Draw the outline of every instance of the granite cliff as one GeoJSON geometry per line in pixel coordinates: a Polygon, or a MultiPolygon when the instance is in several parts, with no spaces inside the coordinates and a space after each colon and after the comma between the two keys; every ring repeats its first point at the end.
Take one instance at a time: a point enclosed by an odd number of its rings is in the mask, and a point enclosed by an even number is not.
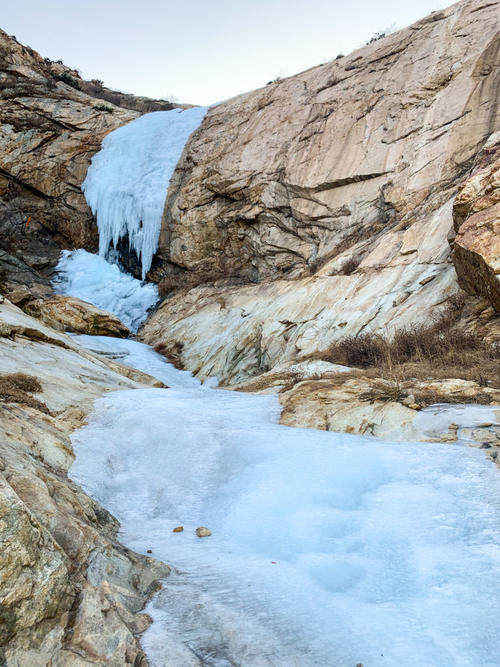
{"type": "Polygon", "coordinates": [[[498,244],[491,243],[498,206],[499,74],[498,2],[467,0],[430,15],[408,28],[334,61],[210,108],[200,128],[191,136],[169,187],[155,273],[168,297],[143,330],[144,341],[179,349],[181,363],[204,376],[215,375],[230,384],[324,349],[334,340],[368,331],[393,333],[403,327],[431,321],[462,288],[476,299],[469,302],[485,335],[498,340],[498,244]]]}

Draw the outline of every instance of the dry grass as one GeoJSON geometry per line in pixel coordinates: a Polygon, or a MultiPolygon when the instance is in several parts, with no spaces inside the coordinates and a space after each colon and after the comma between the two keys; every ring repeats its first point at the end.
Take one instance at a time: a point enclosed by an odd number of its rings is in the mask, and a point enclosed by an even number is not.
{"type": "Polygon", "coordinates": [[[21,373],[15,373],[0,376],[0,398],[7,402],[21,404],[33,408],[49,415],[49,411],[46,405],[31,395],[33,393],[42,392],[42,387],[38,378],[21,373]]]}
{"type": "Polygon", "coordinates": [[[391,338],[378,334],[367,333],[356,336],[348,336],[332,344],[324,351],[310,356],[360,369],[376,369],[379,377],[400,383],[410,380],[423,380],[457,378],[476,382],[482,386],[500,388],[500,345],[487,343],[474,334],[462,330],[456,325],[464,304],[457,298],[439,318],[428,326],[415,326],[397,331],[391,338]]]}
{"type": "Polygon", "coordinates": [[[155,346],[154,349],[156,352],[164,356],[173,366],[179,370],[185,370],[185,367],[181,359],[181,356],[184,345],[181,341],[176,341],[175,343],[169,344],[162,342],[155,346]]]}

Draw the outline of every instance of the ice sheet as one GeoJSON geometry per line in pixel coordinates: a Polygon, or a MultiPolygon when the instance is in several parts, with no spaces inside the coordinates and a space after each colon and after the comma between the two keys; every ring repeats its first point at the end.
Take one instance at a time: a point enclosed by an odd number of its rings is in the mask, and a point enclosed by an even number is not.
{"type": "Polygon", "coordinates": [[[54,289],[59,293],[77,297],[116,315],[131,331],[135,331],[145,319],[149,309],[155,305],[159,298],[157,286],[151,283],[145,283],[124,272],[115,264],[110,263],[98,255],[92,254],[82,249],[72,251],[63,251],[57,267],[58,276],[54,282],[54,289]]]}
{"type": "MultiPolygon", "coordinates": [[[[343,434],[289,428],[276,424],[280,409],[276,396],[257,396],[190,385],[170,367],[167,380],[174,388],[115,392],[99,400],[87,426],[73,435],[77,459],[69,473],[121,520],[123,541],[132,548],[169,562],[177,569],[148,609],[156,621],[143,637],[149,659],[155,665],[249,665],[354,667],[358,662],[368,666],[498,666],[500,638],[496,622],[500,615],[500,483],[498,471],[479,450],[438,443],[393,443],[343,434]],[[212,529],[212,537],[196,538],[194,530],[201,524],[212,529]],[[186,527],[183,533],[171,532],[177,524],[186,527]]],[[[157,365],[165,363],[144,346],[128,341],[92,339],[91,344],[122,355],[128,351],[128,362],[166,379],[157,365]]]]}
{"type": "Polygon", "coordinates": [[[130,245],[136,252],[142,263],[142,274],[143,280],[150,267],[153,256],[157,249],[161,223],[169,182],[189,136],[202,123],[207,107],[196,107],[188,110],[176,109],[146,114],[107,135],[103,141],[101,150],[93,158],[82,187],[87,201],[96,217],[99,230],[99,251],[102,257],[106,257],[111,245],[116,246],[120,238],[128,236],[130,245]]]}

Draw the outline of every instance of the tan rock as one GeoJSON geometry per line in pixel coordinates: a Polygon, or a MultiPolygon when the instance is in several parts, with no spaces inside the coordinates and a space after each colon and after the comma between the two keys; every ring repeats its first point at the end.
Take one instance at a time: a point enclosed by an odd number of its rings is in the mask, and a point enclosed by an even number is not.
{"type": "Polygon", "coordinates": [[[30,317],[6,299],[0,305],[0,365],[3,374],[20,372],[36,376],[43,390],[36,396],[52,410],[50,415],[24,403],[11,403],[6,396],[0,402],[0,633],[0,661],[9,667],[19,665],[109,665],[140,664],[145,657],[135,634],[147,627],[147,618],[137,613],[159,585],[158,580],[168,574],[168,566],[122,548],[117,541],[118,522],[103,508],[67,478],[66,472],[75,458],[68,436],[75,427],[81,426],[95,399],[105,392],[123,388],[129,389],[155,385],[155,379],[141,373],[133,380],[129,378],[129,370],[110,360],[79,348],[71,338],[30,317]]]}
{"type": "MultiPolygon", "coordinates": [[[[395,441],[420,441],[453,442],[457,440],[458,425],[451,421],[442,431],[430,433],[422,426],[414,411],[422,408],[421,404],[404,405],[405,401],[400,398],[401,392],[408,391],[410,387],[422,398],[428,397],[428,404],[434,403],[437,395],[441,402],[459,403],[478,402],[500,404],[500,390],[482,387],[476,383],[455,379],[426,382],[418,381],[406,382],[404,386],[399,386],[393,382],[364,377],[361,371],[347,375],[339,374],[335,378],[311,380],[297,383],[290,389],[280,394],[280,401],[283,407],[280,420],[285,425],[368,435],[395,441]]],[[[485,430],[477,427],[466,436],[473,442],[483,442],[485,430]]],[[[489,441],[497,440],[493,425],[490,430],[489,441]]]]}
{"type": "Polygon", "coordinates": [[[24,308],[29,315],[39,318],[46,324],[54,329],[93,335],[100,335],[120,337],[127,337],[130,333],[127,327],[114,315],[76,297],[57,295],[44,299],[38,299],[28,302],[24,308]]]}
{"type": "Polygon", "coordinates": [[[170,184],[160,241],[158,278],[165,275],[183,290],[170,296],[145,326],[142,339],[153,344],[163,343],[169,348],[182,341],[181,363],[201,376],[216,375],[226,384],[235,384],[325,347],[342,337],[370,330],[392,334],[396,329],[432,320],[459,289],[455,271],[450,261],[450,242],[454,236],[452,209],[456,194],[467,178],[468,168],[500,124],[496,61],[498,42],[495,3],[465,0],[348,56],[227,101],[210,109],[201,126],[191,137],[170,184]],[[186,286],[197,277],[200,287],[187,291],[186,286]]]}
{"type": "Polygon", "coordinates": [[[201,538],[201,537],[205,537],[210,536],[212,535],[211,531],[208,528],[204,527],[198,527],[196,530],[196,535],[201,538]]]}
{"type": "Polygon", "coordinates": [[[421,244],[414,222],[428,219],[429,214],[446,200],[450,182],[460,182],[459,165],[474,157],[496,125],[495,59],[496,7],[480,0],[466,0],[351,54],[210,108],[201,128],[191,137],[170,185],[160,249],[163,259],[194,271],[213,271],[222,275],[242,274],[253,280],[306,275],[350,244],[353,249],[359,239],[396,233],[402,257],[413,254],[421,244]]]}
{"type": "MultiPolygon", "coordinates": [[[[454,216],[457,233],[454,245],[453,258],[459,282],[463,289],[472,294],[484,296],[496,311],[500,313],[500,132],[493,141],[489,142],[490,146],[484,152],[491,163],[481,168],[469,178],[458,195],[454,207],[454,216]]],[[[477,160],[481,163],[481,154],[477,160]]]]}
{"type": "MultiPolygon", "coordinates": [[[[279,422],[288,426],[303,427],[373,436],[394,441],[418,441],[428,439],[414,424],[415,411],[395,400],[389,400],[388,395],[375,399],[362,398],[373,393],[375,387],[380,388],[380,384],[375,385],[373,380],[362,376],[352,377],[342,382],[342,375],[334,383],[330,380],[312,380],[298,383],[290,390],[279,395],[283,408],[279,422]]],[[[390,383],[384,383],[389,394],[392,390],[390,383]]]]}

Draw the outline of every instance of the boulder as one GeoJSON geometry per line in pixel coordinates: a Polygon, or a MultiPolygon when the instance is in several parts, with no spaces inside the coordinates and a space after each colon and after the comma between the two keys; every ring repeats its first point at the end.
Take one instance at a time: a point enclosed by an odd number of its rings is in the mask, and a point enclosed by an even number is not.
{"type": "Polygon", "coordinates": [[[130,331],[116,316],[76,297],[60,295],[55,295],[46,299],[36,299],[28,302],[23,308],[29,315],[40,319],[49,326],[57,330],[73,332],[84,334],[120,337],[128,337],[130,331]]]}
{"type": "MultiPolygon", "coordinates": [[[[500,132],[492,138],[484,153],[490,162],[475,171],[460,190],[454,205],[454,220],[457,231],[453,252],[453,260],[460,286],[469,293],[484,297],[498,314],[500,310],[500,132]]],[[[486,158],[480,155],[478,161],[483,162],[486,158]]]]}

